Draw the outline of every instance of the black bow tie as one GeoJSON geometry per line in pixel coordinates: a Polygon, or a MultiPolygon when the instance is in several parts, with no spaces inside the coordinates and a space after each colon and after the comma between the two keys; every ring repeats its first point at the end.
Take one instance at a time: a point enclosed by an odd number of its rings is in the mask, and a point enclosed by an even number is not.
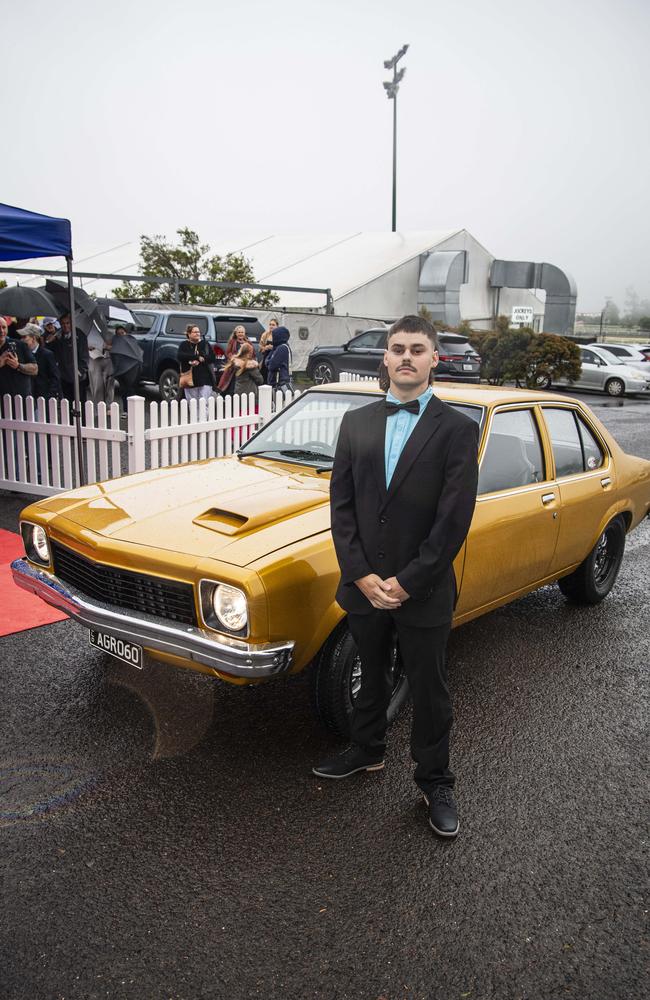
{"type": "Polygon", "coordinates": [[[391,416],[400,411],[407,411],[418,415],[420,411],[419,401],[416,399],[411,401],[403,403],[395,403],[390,401],[386,401],[385,406],[387,416],[391,416]]]}

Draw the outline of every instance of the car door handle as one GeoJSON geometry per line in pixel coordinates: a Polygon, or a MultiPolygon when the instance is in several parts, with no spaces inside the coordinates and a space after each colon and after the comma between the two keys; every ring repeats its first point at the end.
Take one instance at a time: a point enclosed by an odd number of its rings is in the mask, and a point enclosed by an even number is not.
{"type": "Polygon", "coordinates": [[[601,484],[603,488],[605,488],[610,485],[612,481],[610,477],[606,477],[601,479],[601,484]]]}
{"type": "Polygon", "coordinates": [[[551,502],[555,500],[555,493],[547,493],[542,495],[541,500],[544,505],[550,504],[551,502]]]}

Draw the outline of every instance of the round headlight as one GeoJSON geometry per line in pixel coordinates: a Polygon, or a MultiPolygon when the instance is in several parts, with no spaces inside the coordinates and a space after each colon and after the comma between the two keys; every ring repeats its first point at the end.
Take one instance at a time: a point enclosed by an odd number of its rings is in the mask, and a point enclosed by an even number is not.
{"type": "Polygon", "coordinates": [[[228,629],[232,631],[241,631],[247,627],[247,604],[245,595],[242,591],[224,584],[220,584],[215,588],[212,599],[215,614],[220,622],[228,629]]]}
{"type": "Polygon", "coordinates": [[[32,544],[37,555],[44,563],[49,563],[50,559],[50,555],[47,535],[43,527],[39,526],[34,526],[32,534],[32,544]]]}

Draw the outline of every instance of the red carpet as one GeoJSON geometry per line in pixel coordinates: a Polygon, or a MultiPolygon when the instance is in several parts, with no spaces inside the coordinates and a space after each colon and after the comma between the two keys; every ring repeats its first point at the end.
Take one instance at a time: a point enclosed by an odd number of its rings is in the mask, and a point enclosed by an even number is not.
{"type": "Polygon", "coordinates": [[[14,559],[24,556],[24,550],[20,536],[15,533],[0,529],[0,637],[62,620],[67,616],[46,604],[38,598],[16,586],[11,575],[10,564],[14,559]]]}

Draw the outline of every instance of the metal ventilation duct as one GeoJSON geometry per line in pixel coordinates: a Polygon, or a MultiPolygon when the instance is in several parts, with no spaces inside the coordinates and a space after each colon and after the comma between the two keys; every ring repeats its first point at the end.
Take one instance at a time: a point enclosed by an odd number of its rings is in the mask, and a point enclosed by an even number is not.
{"type": "Polygon", "coordinates": [[[574,279],[553,264],[498,260],[495,259],[491,265],[490,284],[493,288],[503,288],[542,289],[546,291],[546,298],[543,331],[563,335],[572,334],[574,330],[577,290],[574,279]]]}
{"type": "Polygon", "coordinates": [[[461,319],[459,302],[460,296],[460,285],[468,281],[468,259],[467,250],[459,251],[434,251],[427,256],[420,270],[418,293],[418,309],[425,306],[431,314],[432,318],[450,325],[458,325],[461,319]]]}

